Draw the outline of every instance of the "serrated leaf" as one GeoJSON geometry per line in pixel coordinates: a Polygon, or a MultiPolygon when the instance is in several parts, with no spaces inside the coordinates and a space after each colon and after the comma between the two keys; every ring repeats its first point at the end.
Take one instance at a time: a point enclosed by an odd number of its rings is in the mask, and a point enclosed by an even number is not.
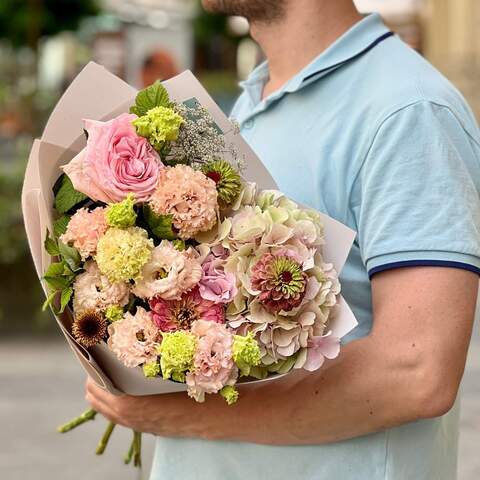
{"type": "Polygon", "coordinates": [[[64,262],[62,261],[60,262],[54,262],[50,264],[44,275],[44,277],[50,277],[59,276],[63,275],[64,267],[64,262]]]}
{"type": "Polygon", "coordinates": [[[50,237],[50,233],[47,229],[46,239],[45,237],[44,246],[45,250],[52,256],[58,256],[59,254],[59,250],[58,245],[56,241],[50,237]]]}
{"type": "Polygon", "coordinates": [[[67,245],[60,241],[58,243],[59,250],[61,257],[74,273],[75,272],[80,269],[81,261],[81,257],[79,252],[74,248],[67,245]]]}
{"type": "MultiPolygon", "coordinates": [[[[61,182],[57,192],[55,196],[54,206],[57,211],[62,214],[67,212],[80,203],[89,198],[84,194],[75,190],[71,181],[69,177],[64,174],[61,178],[61,182]]],[[[57,183],[54,187],[54,190],[57,185],[57,183]]]]}
{"type": "Polygon", "coordinates": [[[157,238],[162,239],[173,240],[177,238],[177,236],[173,224],[173,215],[156,215],[148,205],[145,205],[143,209],[144,218],[152,232],[157,238]]]}
{"type": "Polygon", "coordinates": [[[73,287],[69,287],[62,290],[60,298],[60,308],[59,313],[63,313],[71,298],[72,298],[73,292],[73,287]]]}
{"type": "Polygon", "coordinates": [[[156,82],[138,93],[135,100],[135,105],[130,108],[130,113],[134,113],[138,116],[143,116],[151,109],[158,106],[164,106],[166,107],[170,105],[169,95],[164,86],[157,80],[156,82]]]}
{"type": "Polygon", "coordinates": [[[58,238],[66,232],[68,225],[69,222],[71,217],[67,215],[63,215],[53,223],[53,233],[54,237],[58,239],[58,238]]]}
{"type": "Polygon", "coordinates": [[[57,290],[61,290],[67,287],[71,284],[71,282],[67,277],[61,276],[53,276],[51,277],[45,276],[44,279],[50,289],[57,290]]]}

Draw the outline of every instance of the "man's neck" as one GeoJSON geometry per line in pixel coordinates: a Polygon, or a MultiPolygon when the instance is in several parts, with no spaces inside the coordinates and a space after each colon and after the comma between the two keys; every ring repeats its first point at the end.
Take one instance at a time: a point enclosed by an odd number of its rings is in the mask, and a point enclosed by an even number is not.
{"type": "Polygon", "coordinates": [[[296,0],[290,2],[283,18],[269,24],[252,22],[251,29],[251,35],[258,42],[265,54],[269,64],[269,80],[264,88],[263,99],[280,88],[344,33],[362,18],[350,0],[296,0]]]}

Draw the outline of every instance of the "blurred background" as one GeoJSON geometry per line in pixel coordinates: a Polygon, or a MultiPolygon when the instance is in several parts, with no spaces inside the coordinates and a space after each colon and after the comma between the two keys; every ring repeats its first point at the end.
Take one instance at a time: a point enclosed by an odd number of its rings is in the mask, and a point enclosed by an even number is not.
{"type": "MultiPolygon", "coordinates": [[[[24,234],[20,206],[20,194],[23,174],[32,140],[40,135],[49,113],[70,81],[88,61],[94,60],[139,89],[158,78],[166,79],[186,69],[192,69],[227,114],[238,93],[238,81],[246,77],[262,57],[257,45],[248,36],[248,23],[240,17],[224,18],[203,13],[197,0],[0,0],[0,411],[0,478],[10,480],[51,479],[76,480],[87,476],[91,480],[97,480],[115,476],[118,480],[134,478],[134,473],[120,461],[130,439],[127,432],[116,433],[105,459],[93,457],[92,452],[104,426],[101,419],[64,437],[54,433],[55,425],[83,410],[83,374],[63,342],[52,318],[40,309],[43,298],[33,268],[24,234]]],[[[478,117],[480,113],[480,0],[357,0],[358,8],[364,12],[379,11],[394,31],[435,65],[462,91],[478,117]]],[[[480,333],[476,327],[463,388],[462,429],[459,468],[459,480],[476,480],[480,478],[480,333]]],[[[145,465],[148,472],[152,442],[147,439],[145,447],[145,465]]]]}

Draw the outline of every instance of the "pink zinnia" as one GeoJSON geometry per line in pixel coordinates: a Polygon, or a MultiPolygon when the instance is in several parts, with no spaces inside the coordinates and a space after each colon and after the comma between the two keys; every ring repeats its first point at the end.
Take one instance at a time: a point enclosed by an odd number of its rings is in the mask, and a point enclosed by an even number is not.
{"type": "Polygon", "coordinates": [[[307,280],[307,275],[303,272],[302,267],[292,253],[284,251],[278,254],[265,253],[253,267],[251,275],[251,284],[253,288],[259,292],[258,298],[267,311],[274,313],[278,313],[281,311],[290,311],[299,306],[305,295],[307,280]]]}
{"type": "Polygon", "coordinates": [[[68,224],[66,232],[60,238],[61,242],[72,245],[78,250],[83,260],[87,259],[95,253],[99,239],[104,235],[108,227],[105,216],[105,208],[98,207],[89,212],[86,208],[81,208],[73,215],[68,224]]]}
{"type": "Polygon", "coordinates": [[[190,330],[192,323],[198,320],[210,321],[216,323],[225,323],[225,314],[223,305],[206,300],[201,297],[197,288],[185,294],[178,300],[174,300],[168,301],[158,297],[153,298],[149,303],[152,313],[154,321],[160,330],[166,332],[170,332],[178,330],[190,330]]]}

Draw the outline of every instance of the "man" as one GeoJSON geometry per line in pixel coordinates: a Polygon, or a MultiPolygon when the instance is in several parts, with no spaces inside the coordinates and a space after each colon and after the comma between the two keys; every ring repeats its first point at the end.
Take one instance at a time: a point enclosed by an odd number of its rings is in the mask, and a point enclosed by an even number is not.
{"type": "Polygon", "coordinates": [[[430,65],[389,32],[378,16],[360,17],[350,0],[204,0],[204,6],[213,11],[246,16],[250,21],[252,34],[264,50],[268,63],[259,66],[244,84],[244,91],[233,111],[243,134],[272,173],[282,191],[297,200],[329,214],[358,231],[358,236],[342,275],[343,293],[360,322],[339,357],[314,374],[293,373],[281,381],[242,388],[239,404],[229,408],[216,398],[199,405],[181,395],[115,398],[89,383],[87,397],[94,407],[114,421],[139,430],[159,435],[151,479],[308,480],[453,480],[456,476],[458,420],[457,396],[471,333],[480,271],[480,135],[473,116],[458,92],[430,65]]]}

